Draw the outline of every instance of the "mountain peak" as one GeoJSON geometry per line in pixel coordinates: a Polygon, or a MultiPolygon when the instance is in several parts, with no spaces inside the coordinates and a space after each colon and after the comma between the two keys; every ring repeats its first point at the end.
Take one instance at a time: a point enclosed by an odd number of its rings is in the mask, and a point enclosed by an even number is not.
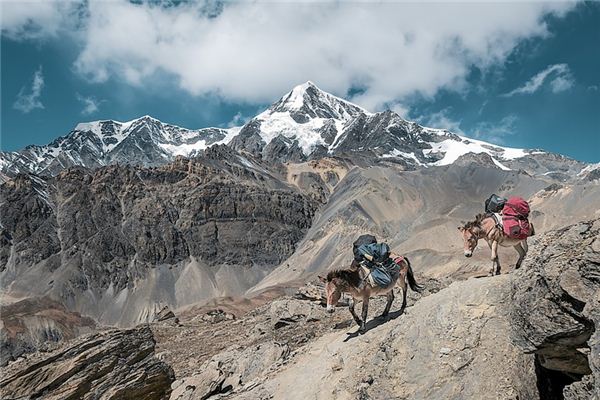
{"type": "Polygon", "coordinates": [[[346,121],[359,114],[368,112],[355,104],[333,95],[319,88],[311,80],[296,86],[268,109],[264,114],[269,115],[275,113],[289,113],[297,122],[306,121],[313,118],[319,118],[332,119],[346,121]]]}

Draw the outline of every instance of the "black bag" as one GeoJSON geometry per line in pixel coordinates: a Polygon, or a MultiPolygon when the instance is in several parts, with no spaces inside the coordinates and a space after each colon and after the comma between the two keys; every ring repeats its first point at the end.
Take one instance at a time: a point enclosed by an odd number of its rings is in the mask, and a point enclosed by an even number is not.
{"type": "Polygon", "coordinates": [[[358,262],[362,261],[364,259],[362,254],[358,250],[361,246],[366,245],[377,243],[377,242],[376,238],[372,235],[366,234],[365,235],[361,235],[353,244],[353,249],[354,259],[358,262]]]}
{"type": "Polygon", "coordinates": [[[489,198],[485,200],[485,212],[490,213],[498,213],[502,211],[507,200],[508,199],[500,197],[495,194],[492,194],[489,198]]]}

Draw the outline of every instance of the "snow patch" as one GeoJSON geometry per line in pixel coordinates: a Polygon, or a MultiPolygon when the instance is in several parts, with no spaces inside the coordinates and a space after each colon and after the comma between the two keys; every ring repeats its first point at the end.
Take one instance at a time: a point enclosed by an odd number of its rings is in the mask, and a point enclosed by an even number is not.
{"type": "Polygon", "coordinates": [[[432,165],[448,165],[453,163],[461,156],[468,153],[485,153],[491,156],[495,163],[502,169],[508,170],[509,168],[499,163],[497,159],[510,160],[522,157],[528,154],[524,149],[510,148],[492,145],[486,142],[459,136],[460,140],[450,138],[437,143],[431,143],[432,149],[423,150],[425,154],[434,154],[443,153],[443,158],[432,165]]]}
{"type": "Polygon", "coordinates": [[[415,161],[418,165],[425,165],[414,155],[416,154],[412,153],[403,152],[397,149],[393,149],[390,153],[382,155],[380,156],[383,158],[388,158],[399,157],[411,159],[415,161]]]}
{"type": "Polygon", "coordinates": [[[261,114],[257,117],[261,122],[261,138],[268,144],[276,137],[280,135],[293,140],[297,140],[299,146],[305,155],[309,155],[314,147],[318,145],[325,145],[320,133],[318,130],[323,127],[326,119],[320,118],[315,118],[303,124],[299,124],[291,117],[289,112],[269,112],[261,114]]]}
{"type": "Polygon", "coordinates": [[[600,169],[600,161],[599,163],[591,164],[590,164],[583,168],[581,170],[577,175],[578,176],[582,176],[586,174],[595,170],[600,169]]]}
{"type": "Polygon", "coordinates": [[[74,130],[77,131],[87,132],[89,131],[93,132],[96,136],[101,136],[101,129],[100,125],[102,121],[94,121],[90,122],[82,123],[77,124],[77,125],[74,130]]]}

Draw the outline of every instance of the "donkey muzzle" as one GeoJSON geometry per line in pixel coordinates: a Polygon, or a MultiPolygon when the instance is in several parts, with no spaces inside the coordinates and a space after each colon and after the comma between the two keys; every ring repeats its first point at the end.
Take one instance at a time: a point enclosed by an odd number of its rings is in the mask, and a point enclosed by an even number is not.
{"type": "Polygon", "coordinates": [[[326,310],[329,313],[333,313],[335,309],[335,306],[333,306],[329,304],[328,303],[326,310]]]}
{"type": "Polygon", "coordinates": [[[472,252],[470,251],[468,252],[464,252],[465,257],[466,257],[468,258],[472,256],[472,252]]]}

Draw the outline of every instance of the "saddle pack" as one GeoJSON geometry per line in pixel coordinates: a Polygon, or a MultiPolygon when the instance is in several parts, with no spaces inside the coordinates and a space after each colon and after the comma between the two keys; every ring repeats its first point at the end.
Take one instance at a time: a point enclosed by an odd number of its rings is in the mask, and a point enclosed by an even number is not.
{"type": "Polygon", "coordinates": [[[508,199],[504,205],[502,212],[502,220],[504,232],[509,237],[517,239],[524,239],[531,235],[531,226],[528,220],[530,209],[528,202],[523,199],[523,198],[515,196],[508,199]]]}
{"type": "Polygon", "coordinates": [[[390,247],[385,243],[378,243],[375,237],[371,235],[362,235],[354,242],[353,247],[354,258],[366,272],[368,282],[373,286],[387,287],[393,282],[393,274],[398,272],[399,268],[396,264],[390,257],[390,247]]]}

